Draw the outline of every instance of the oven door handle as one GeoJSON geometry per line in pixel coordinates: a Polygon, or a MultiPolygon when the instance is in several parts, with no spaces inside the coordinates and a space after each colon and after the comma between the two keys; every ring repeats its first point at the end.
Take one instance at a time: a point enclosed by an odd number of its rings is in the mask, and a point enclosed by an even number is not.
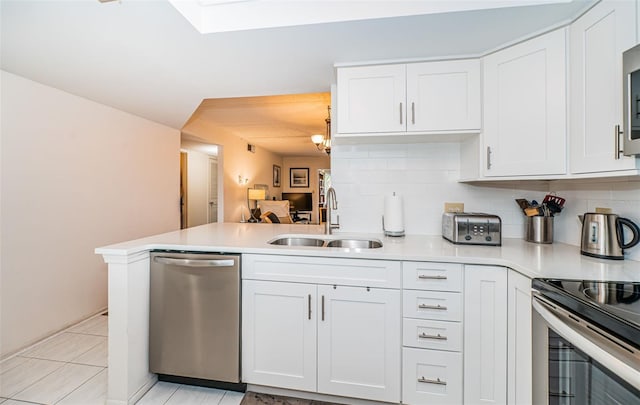
{"type": "Polygon", "coordinates": [[[534,297],[532,301],[532,306],[546,322],[548,326],[565,339],[589,356],[619,376],[637,389],[640,389],[640,380],[637,373],[639,372],[581,334],[557,317],[548,306],[534,297]]]}

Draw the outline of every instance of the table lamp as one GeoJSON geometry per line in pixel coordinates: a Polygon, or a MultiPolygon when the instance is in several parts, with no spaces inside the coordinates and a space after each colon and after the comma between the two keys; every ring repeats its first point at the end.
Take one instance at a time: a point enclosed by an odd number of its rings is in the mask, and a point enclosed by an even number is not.
{"type": "Polygon", "coordinates": [[[248,200],[251,201],[251,200],[255,201],[255,208],[253,209],[249,208],[251,215],[249,222],[253,223],[258,222],[258,219],[254,216],[257,209],[257,201],[266,199],[266,190],[262,189],[253,189],[249,188],[248,191],[248,200]]]}

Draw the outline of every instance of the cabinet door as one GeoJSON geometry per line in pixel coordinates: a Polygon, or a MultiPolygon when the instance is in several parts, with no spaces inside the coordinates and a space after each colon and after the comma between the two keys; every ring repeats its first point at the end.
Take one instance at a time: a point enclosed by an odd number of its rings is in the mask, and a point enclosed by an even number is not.
{"type": "Polygon", "coordinates": [[[505,404],[507,399],[507,268],[490,266],[465,266],[464,341],[464,404],[505,404]]]}
{"type": "Polygon", "coordinates": [[[479,132],[481,126],[480,71],[480,63],[478,59],[468,60],[416,63],[407,65],[407,131],[448,131],[479,132]]]}
{"type": "Polygon", "coordinates": [[[318,286],[318,294],[321,306],[318,323],[318,392],[343,396],[398,403],[400,399],[401,336],[400,291],[351,287],[318,286]]]}
{"type": "Polygon", "coordinates": [[[346,67],[337,69],[337,102],[338,106],[337,125],[338,135],[345,134],[391,132],[406,132],[406,79],[405,74],[406,64],[359,67],[346,67]]]}
{"type": "Polygon", "coordinates": [[[243,381],[247,383],[266,385],[308,391],[316,391],[316,285],[245,280],[242,285],[243,318],[242,323],[242,367],[243,381]]]}
{"type": "Polygon", "coordinates": [[[532,404],[532,333],[531,280],[512,270],[508,270],[508,362],[507,367],[509,371],[507,384],[508,404],[532,404]]]}
{"type": "Polygon", "coordinates": [[[636,34],[635,29],[635,1],[603,1],[571,25],[570,30],[570,63],[571,69],[570,90],[571,94],[570,113],[570,172],[575,173],[602,172],[636,168],[636,158],[620,156],[616,153],[614,145],[617,135],[615,126],[623,124],[622,102],[623,102],[622,52],[635,45],[636,34]]]}
{"type": "Polygon", "coordinates": [[[484,119],[483,140],[484,176],[512,176],[566,174],[566,80],[565,29],[560,29],[487,56],[483,59],[484,65],[484,119]]]}

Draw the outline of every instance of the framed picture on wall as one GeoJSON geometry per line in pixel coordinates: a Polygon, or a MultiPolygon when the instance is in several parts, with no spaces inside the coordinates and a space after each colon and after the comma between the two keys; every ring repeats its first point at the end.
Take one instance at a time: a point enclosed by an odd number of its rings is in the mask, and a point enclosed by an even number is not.
{"type": "Polygon", "coordinates": [[[290,168],[290,188],[309,188],[309,168],[290,168]]]}
{"type": "Polygon", "coordinates": [[[281,185],[281,167],[277,165],[273,165],[273,186],[276,187],[280,187],[281,185]]]}

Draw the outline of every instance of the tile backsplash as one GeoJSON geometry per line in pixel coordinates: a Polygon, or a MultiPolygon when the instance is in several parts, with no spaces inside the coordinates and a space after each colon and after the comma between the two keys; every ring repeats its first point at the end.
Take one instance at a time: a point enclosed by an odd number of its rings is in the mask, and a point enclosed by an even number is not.
{"type": "MultiPolygon", "coordinates": [[[[485,212],[498,215],[502,218],[504,238],[523,238],[525,218],[515,201],[516,197],[541,201],[547,192],[552,191],[567,199],[565,210],[555,218],[555,241],[579,245],[581,225],[576,215],[602,207],[612,208],[613,212],[640,224],[640,181],[610,180],[536,182],[532,181],[512,181],[505,183],[495,182],[480,185],[459,183],[460,147],[458,143],[419,143],[415,144],[380,144],[336,145],[332,147],[332,181],[338,197],[341,232],[382,233],[382,216],[384,208],[384,197],[395,192],[403,198],[405,230],[407,234],[441,235],[441,217],[445,202],[463,202],[467,212],[485,212]]],[[[628,257],[640,261],[640,246],[628,250],[628,257]]]]}

